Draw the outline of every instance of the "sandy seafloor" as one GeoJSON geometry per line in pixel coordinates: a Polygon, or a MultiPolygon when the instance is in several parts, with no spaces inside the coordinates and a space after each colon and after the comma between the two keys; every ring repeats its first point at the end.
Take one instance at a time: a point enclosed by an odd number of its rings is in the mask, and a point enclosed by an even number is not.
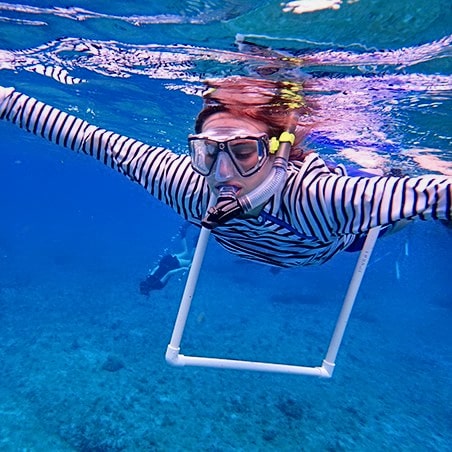
{"type": "MultiPolygon", "coordinates": [[[[62,451],[67,450],[206,450],[210,451],[255,450],[426,450],[447,451],[451,441],[450,328],[451,314],[449,277],[451,231],[439,224],[418,223],[378,243],[338,357],[332,380],[232,371],[169,367],[163,360],[184,282],[174,278],[166,288],[147,299],[138,293],[138,283],[144,271],[162,251],[162,244],[169,244],[180,220],[152,200],[139,223],[126,222],[137,208],[122,204],[122,213],[95,210],[104,193],[81,194],[72,207],[62,205],[58,213],[47,212],[45,202],[40,206],[45,215],[36,217],[24,194],[20,207],[29,213],[28,222],[20,216],[2,249],[0,284],[1,321],[0,450],[62,451]],[[141,252],[143,229],[151,227],[154,214],[166,222],[168,229],[155,225],[148,237],[148,256],[141,252]],[[80,212],[82,204],[86,215],[69,223],[66,211],[80,212]],[[119,361],[124,367],[116,371],[104,370],[107,360],[119,361]],[[126,227],[129,238],[118,239],[126,227]]],[[[316,365],[321,364],[356,255],[344,255],[321,267],[270,272],[267,267],[236,260],[211,242],[182,346],[183,353],[316,365]]],[[[117,188],[130,194],[128,182],[114,177],[117,188]]],[[[132,189],[139,201],[149,202],[145,193],[132,189]]],[[[99,174],[87,164],[85,179],[99,174]]],[[[58,180],[37,191],[55,190],[58,180]]],[[[109,181],[108,171],[100,175],[109,181]]]]}

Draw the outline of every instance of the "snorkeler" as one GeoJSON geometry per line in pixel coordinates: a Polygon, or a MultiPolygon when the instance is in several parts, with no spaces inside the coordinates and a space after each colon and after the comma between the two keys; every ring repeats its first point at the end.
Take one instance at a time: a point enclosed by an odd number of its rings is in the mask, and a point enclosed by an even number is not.
{"type": "Polygon", "coordinates": [[[150,292],[156,290],[160,290],[164,288],[171,277],[178,273],[188,270],[191,264],[192,254],[188,248],[186,234],[190,223],[186,222],[179,228],[178,236],[181,240],[182,248],[183,248],[182,252],[175,254],[166,254],[162,257],[157,265],[144,280],[140,282],[140,293],[149,297],[150,292]]]}
{"type": "Polygon", "coordinates": [[[415,177],[375,176],[349,176],[341,164],[331,170],[320,156],[303,148],[303,140],[309,131],[308,123],[310,111],[316,106],[308,104],[301,85],[296,83],[233,77],[208,82],[204,98],[205,104],[196,121],[195,133],[189,137],[190,156],[177,154],[163,147],[147,144],[98,127],[10,88],[0,88],[0,118],[64,147],[85,153],[120,172],[143,187],[151,194],[172,208],[187,221],[198,226],[204,225],[212,229],[212,234],[221,246],[240,257],[278,267],[287,267],[325,263],[339,252],[355,246],[370,229],[380,226],[384,232],[403,220],[428,219],[452,221],[452,176],[426,175],[415,177]]]}

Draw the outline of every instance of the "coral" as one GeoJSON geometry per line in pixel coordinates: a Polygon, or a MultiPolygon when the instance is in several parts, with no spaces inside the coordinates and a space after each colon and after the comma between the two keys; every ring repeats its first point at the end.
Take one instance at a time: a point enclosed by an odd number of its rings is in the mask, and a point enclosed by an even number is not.
{"type": "Polygon", "coordinates": [[[105,362],[104,362],[101,367],[103,371],[104,370],[111,372],[116,372],[124,368],[126,366],[125,365],[121,359],[113,355],[108,355],[108,356],[105,362]]]}

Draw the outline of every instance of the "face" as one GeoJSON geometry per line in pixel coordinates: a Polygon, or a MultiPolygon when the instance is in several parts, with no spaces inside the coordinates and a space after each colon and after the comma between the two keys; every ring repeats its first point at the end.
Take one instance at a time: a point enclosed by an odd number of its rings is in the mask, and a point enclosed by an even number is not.
{"type": "MultiPolygon", "coordinates": [[[[249,193],[264,182],[271,170],[273,161],[273,157],[269,158],[257,172],[246,177],[240,175],[228,154],[224,152],[220,152],[210,174],[206,178],[210,188],[217,195],[221,186],[234,186],[237,196],[245,195],[249,193]]],[[[267,132],[267,127],[264,123],[247,118],[238,118],[228,113],[221,112],[214,114],[206,119],[202,129],[202,133],[216,135],[222,134],[222,129],[229,134],[233,131],[238,135],[245,135],[249,134],[253,135],[267,132]]]]}

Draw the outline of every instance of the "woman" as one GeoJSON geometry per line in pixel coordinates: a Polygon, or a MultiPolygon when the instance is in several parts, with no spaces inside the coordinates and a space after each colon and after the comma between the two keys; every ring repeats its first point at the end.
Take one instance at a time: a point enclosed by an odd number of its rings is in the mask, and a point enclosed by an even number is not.
{"type": "Polygon", "coordinates": [[[62,146],[85,153],[126,175],[173,209],[192,224],[212,226],[214,238],[227,250],[244,258],[276,266],[283,267],[324,263],[341,250],[354,249],[368,230],[379,225],[386,230],[407,220],[428,218],[450,221],[452,214],[452,177],[432,175],[416,177],[349,177],[342,165],[331,169],[316,153],[302,152],[302,141],[308,130],[310,106],[303,97],[301,85],[283,82],[259,81],[237,77],[208,83],[209,89],[205,95],[206,103],[196,122],[196,134],[189,137],[191,156],[176,154],[162,147],[152,146],[95,126],[9,88],[0,88],[0,117],[62,146]],[[277,153],[290,146],[289,163],[277,153]],[[211,195],[218,197],[216,206],[207,212],[211,195]]]}

